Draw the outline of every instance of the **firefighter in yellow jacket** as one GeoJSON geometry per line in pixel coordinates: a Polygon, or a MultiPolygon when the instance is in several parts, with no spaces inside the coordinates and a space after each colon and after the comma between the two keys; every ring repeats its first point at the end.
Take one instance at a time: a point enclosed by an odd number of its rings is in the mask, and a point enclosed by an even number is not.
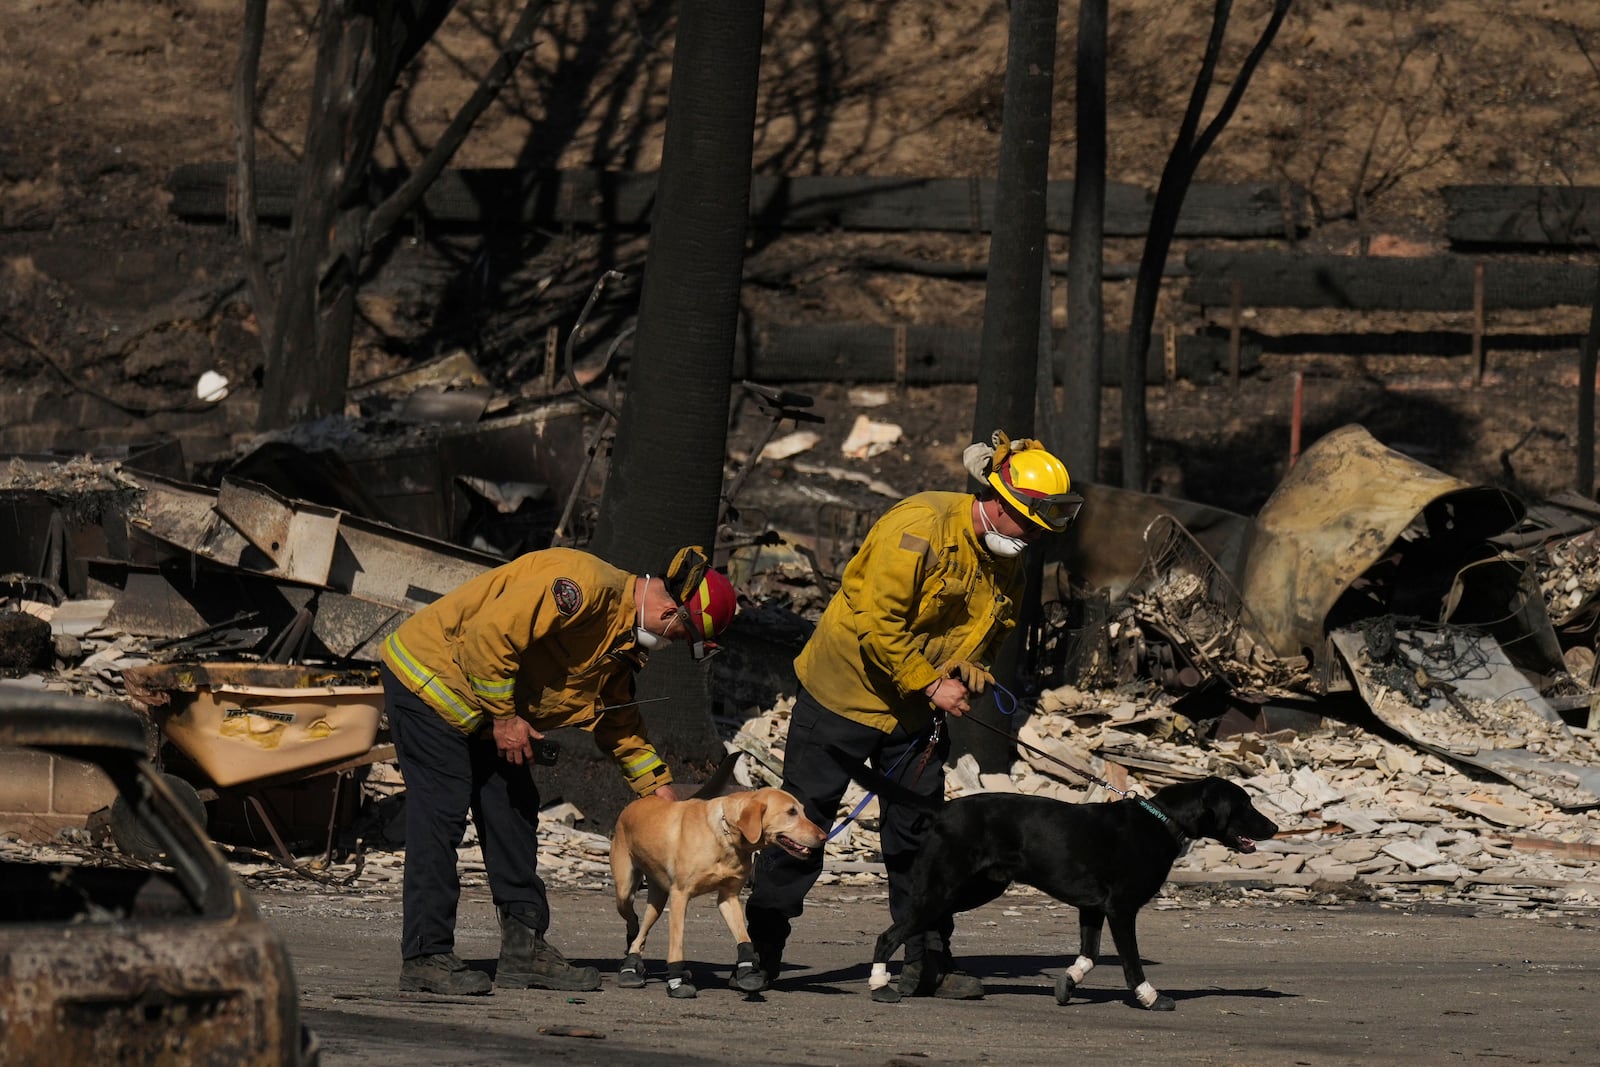
{"type": "Polygon", "coordinates": [[[553,745],[542,731],[571,726],[592,732],[598,748],[612,757],[637,795],[671,794],[672,775],[646,736],[634,696],[634,677],[652,649],[685,639],[698,660],[708,654],[738,609],[727,577],[709,568],[699,548],[681,550],[664,576],[634,576],[582,551],[554,548],[527,554],[470,580],[408,619],[385,642],[381,669],[389,722],[406,788],[401,990],[480,995],[490,990],[489,975],[468,968],[453,952],[459,883],[455,861],[470,810],[477,827],[503,940],[494,984],[507,988],[596,989],[601,982],[595,967],[574,967],[544,938],[550,922],[545,886],[536,871],[539,795],[530,764],[553,761],[553,745]]]}
{"type": "MultiPolygon", "coordinates": [[[[982,493],[924,492],[902,500],[878,519],[843,573],[841,584],[794,664],[800,685],[785,744],[783,788],[802,800],[807,817],[822,826],[833,824],[849,778],[834,751],[875,768],[920,796],[943,800],[943,766],[950,743],[940,727],[943,715],[961,716],[970,710],[970,697],[994,680],[986,667],[1014,626],[1024,578],[1020,554],[1037,537],[1065,530],[1082,506],[1062,462],[1033,440],[1013,442],[996,432],[992,445],[970,447],[981,455],[972,471],[986,483],[982,493]]],[[[804,861],[769,849],[760,855],[746,912],[750,935],[769,985],[776,978],[791,925],[822,868],[822,852],[804,861]]],[[[890,913],[898,920],[907,900],[909,866],[931,823],[929,812],[879,795],[881,849],[888,876],[890,913]]],[[[948,954],[949,922],[939,936],[908,945],[899,990],[971,1000],[984,995],[978,979],[955,970],[948,954]]]]}

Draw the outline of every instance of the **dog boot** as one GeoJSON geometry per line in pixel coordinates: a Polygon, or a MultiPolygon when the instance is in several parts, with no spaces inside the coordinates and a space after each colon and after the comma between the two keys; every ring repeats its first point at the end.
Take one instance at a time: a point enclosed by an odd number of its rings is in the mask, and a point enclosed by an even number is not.
{"type": "Polygon", "coordinates": [[[491,991],[491,982],[488,974],[471,969],[452,952],[416,957],[403,961],[399,985],[400,991],[416,991],[447,995],[484,995],[491,991]]]}
{"type": "Polygon", "coordinates": [[[757,952],[752,942],[746,941],[737,945],[738,955],[736,964],[729,981],[730,988],[741,993],[754,994],[759,993],[766,989],[770,984],[759,962],[757,952]]]}
{"type": "Polygon", "coordinates": [[[588,991],[600,989],[601,982],[598,970],[592,966],[578,967],[571,964],[537,932],[514,916],[502,912],[500,916],[502,943],[495,983],[502,988],[540,988],[565,991],[588,991]]]}
{"type": "Polygon", "coordinates": [[[622,988],[643,988],[646,984],[646,970],[640,954],[636,953],[629,953],[624,958],[619,968],[617,979],[617,985],[622,988]]]}
{"type": "Polygon", "coordinates": [[[669,963],[668,970],[667,990],[670,998],[677,999],[691,999],[696,998],[698,993],[686,964],[681,961],[669,963]]]}

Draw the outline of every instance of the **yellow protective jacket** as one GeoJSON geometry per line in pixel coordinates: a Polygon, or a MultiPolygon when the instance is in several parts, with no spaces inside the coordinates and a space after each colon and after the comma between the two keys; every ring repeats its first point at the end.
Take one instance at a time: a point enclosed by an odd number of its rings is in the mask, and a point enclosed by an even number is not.
{"type": "Polygon", "coordinates": [[[921,690],[945,674],[950,664],[962,660],[985,664],[1015,624],[1015,606],[1025,579],[1020,559],[995,558],[980,546],[974,533],[971,512],[975,497],[965,493],[925,492],[905,499],[879,518],[844,572],[841,584],[795,664],[799,681],[824,706],[845,717],[890,733],[898,722],[915,732],[930,720],[933,707],[921,690]]]}
{"type": "Polygon", "coordinates": [[[634,638],[636,578],[583,551],[554,548],[527,554],[472,579],[410,617],[384,643],[383,658],[393,672],[411,690],[459,730],[470,734],[488,718],[520,715],[541,731],[574,726],[593,733],[597,747],[613,756],[635,792],[645,796],[673,778],[645,734],[638,707],[613,707],[633,701],[634,676],[647,657],[634,638]]]}

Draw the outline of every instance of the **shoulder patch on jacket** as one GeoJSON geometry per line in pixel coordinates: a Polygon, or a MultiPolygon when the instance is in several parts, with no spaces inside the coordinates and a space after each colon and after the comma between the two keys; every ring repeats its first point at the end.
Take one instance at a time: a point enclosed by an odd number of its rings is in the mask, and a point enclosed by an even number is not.
{"type": "Polygon", "coordinates": [[[580,608],[583,602],[583,594],[579,586],[571,579],[563,577],[555,580],[552,585],[552,593],[558,612],[565,616],[571,616],[580,608]]]}
{"type": "Polygon", "coordinates": [[[926,553],[930,546],[928,539],[908,532],[903,532],[899,544],[901,549],[921,554],[926,553]]]}

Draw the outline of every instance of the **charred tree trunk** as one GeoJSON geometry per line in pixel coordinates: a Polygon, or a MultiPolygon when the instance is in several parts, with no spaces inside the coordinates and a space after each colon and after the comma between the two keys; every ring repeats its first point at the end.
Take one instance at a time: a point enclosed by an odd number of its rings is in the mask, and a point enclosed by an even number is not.
{"type": "Polygon", "coordinates": [[[1104,319],[1102,282],[1107,154],[1106,87],[1107,0],[1081,0],[1078,18],[1076,93],[1077,152],[1067,274],[1067,362],[1063,376],[1065,417],[1057,446],[1074,480],[1098,481],[1102,369],[1104,356],[1104,319]]]}
{"type": "MultiPolygon", "coordinates": [[[[1032,435],[1039,361],[1051,355],[1039,349],[1042,280],[1046,250],[1046,199],[1053,96],[1057,0],[1014,0],[1011,6],[999,175],[996,190],[973,437],[985,442],[998,427],[1014,437],[1032,435]]],[[[1014,752],[1004,737],[954,719],[951,738],[956,750],[973,753],[984,772],[1008,769],[1014,752]]],[[[991,696],[975,705],[971,714],[997,727],[1005,723],[991,696]]],[[[1002,667],[1017,662],[1014,648],[1001,656],[1002,667]]],[[[1020,631],[1030,625],[1028,603],[1023,603],[1020,631]]]]}
{"type": "Polygon", "coordinates": [[[418,55],[456,4],[454,0],[330,0],[323,6],[311,112],[296,190],[289,243],[279,294],[269,285],[256,228],[254,133],[256,78],[266,10],[266,0],[248,0],[234,90],[240,225],[250,292],[261,324],[265,369],[259,425],[266,429],[343,409],[357,288],[365,255],[403,213],[415,204],[456,152],[472,125],[509,79],[531,43],[532,30],[544,9],[546,0],[529,0],[496,62],[418,169],[384,203],[375,205],[369,180],[372,150],[382,126],[385,104],[401,71],[418,55]]]}
{"type": "Polygon", "coordinates": [[[1202,132],[1199,124],[1214,77],[1231,12],[1232,0],[1215,0],[1210,36],[1180,129],[1158,185],[1137,280],[1124,363],[1122,402],[1122,487],[1143,491],[1146,486],[1147,416],[1142,373],[1150,341],[1163,271],[1186,194],[1198,165],[1231,118],[1257,66],[1273,40],[1293,0],[1275,0],[1265,28],[1246,59],[1216,115],[1202,132]]]}
{"type": "Polygon", "coordinates": [[[1600,271],[1597,271],[1589,325],[1580,353],[1578,406],[1576,491],[1585,496],[1594,496],[1595,391],[1597,358],[1600,358],[1600,271]]]}
{"type": "Polygon", "coordinates": [[[267,339],[259,425],[266,429],[342,410],[349,369],[349,348],[354,319],[356,287],[366,245],[367,218],[373,206],[369,186],[370,157],[383,121],[384,104],[403,65],[416,55],[454,5],[454,0],[331,0],[323,5],[311,109],[280,296],[267,339]]]}
{"type": "Polygon", "coordinates": [[[1046,200],[1056,33],[1056,0],[1014,0],[1011,8],[999,173],[996,186],[973,439],[985,440],[999,427],[1014,436],[1031,436],[1033,424],[1041,287],[1046,235],[1046,200]]]}
{"type": "MultiPolygon", "coordinates": [[[[680,9],[662,164],[629,378],[593,549],[625,570],[659,573],[678,547],[695,542],[713,548],[721,493],[750,186],[755,108],[764,4],[747,0],[685,0],[680,9]]],[[[705,672],[677,648],[661,655],[641,677],[641,694],[674,698],[644,709],[653,737],[672,758],[709,759],[722,753],[711,718],[705,672]]]]}

